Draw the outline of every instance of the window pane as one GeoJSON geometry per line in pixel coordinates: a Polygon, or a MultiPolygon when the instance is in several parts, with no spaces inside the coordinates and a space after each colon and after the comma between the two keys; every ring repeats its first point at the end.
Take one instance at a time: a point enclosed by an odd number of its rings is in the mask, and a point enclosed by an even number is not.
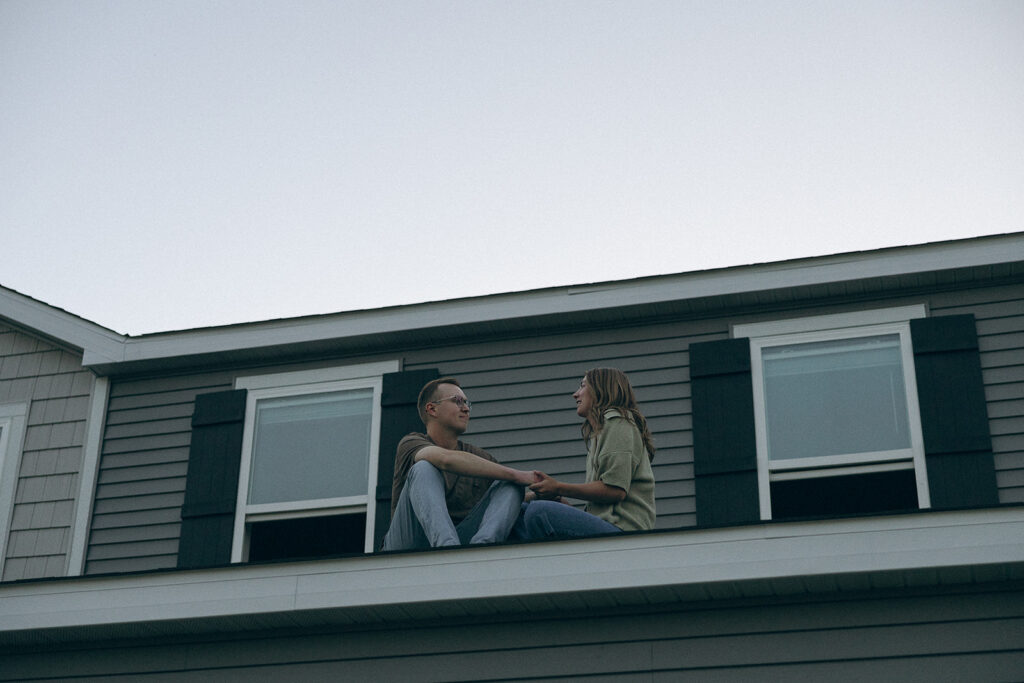
{"type": "Polygon", "coordinates": [[[908,415],[898,334],[768,347],[762,350],[768,445],[769,459],[785,459],[895,450],[910,447],[908,415]]]}
{"type": "Polygon", "coordinates": [[[251,525],[249,544],[249,561],[259,561],[323,557],[359,553],[363,553],[366,522],[366,512],[334,516],[317,516],[304,518],[259,522],[251,525]]]}
{"type": "Polygon", "coordinates": [[[891,512],[906,510],[914,510],[919,507],[914,469],[903,470],[771,482],[772,519],[891,512]]]}
{"type": "Polygon", "coordinates": [[[261,400],[257,402],[249,504],[259,504],[308,500],[367,494],[371,420],[373,393],[372,388],[349,391],[261,400]]]}

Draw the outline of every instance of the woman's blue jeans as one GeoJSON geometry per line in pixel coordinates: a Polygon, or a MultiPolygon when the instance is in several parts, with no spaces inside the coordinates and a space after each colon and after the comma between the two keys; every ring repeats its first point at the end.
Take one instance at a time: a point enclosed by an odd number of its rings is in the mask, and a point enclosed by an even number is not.
{"type": "Polygon", "coordinates": [[[554,501],[537,500],[522,504],[522,515],[515,528],[515,535],[521,538],[530,539],[575,538],[622,532],[619,528],[610,523],[582,510],[563,503],[554,501]]]}

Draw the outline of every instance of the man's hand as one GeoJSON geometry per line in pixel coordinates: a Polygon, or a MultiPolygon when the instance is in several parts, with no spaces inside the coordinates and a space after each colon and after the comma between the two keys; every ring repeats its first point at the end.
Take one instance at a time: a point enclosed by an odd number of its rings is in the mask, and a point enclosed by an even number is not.
{"type": "Polygon", "coordinates": [[[560,495],[560,489],[561,483],[553,478],[541,472],[536,472],[539,479],[528,488],[536,494],[538,499],[545,500],[552,500],[557,499],[560,495]]]}
{"type": "Polygon", "coordinates": [[[542,473],[535,471],[531,471],[513,470],[515,478],[514,483],[527,487],[528,487],[541,480],[542,473]]]}

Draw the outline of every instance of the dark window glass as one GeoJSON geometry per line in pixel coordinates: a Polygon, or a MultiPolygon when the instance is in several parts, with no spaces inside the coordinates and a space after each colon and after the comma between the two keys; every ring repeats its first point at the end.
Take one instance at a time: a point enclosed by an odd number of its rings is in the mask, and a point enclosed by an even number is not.
{"type": "Polygon", "coordinates": [[[365,513],[260,522],[251,525],[249,544],[249,561],[313,558],[364,552],[366,517],[365,513]]]}
{"type": "Polygon", "coordinates": [[[879,513],[918,509],[915,474],[913,469],[778,481],[771,483],[772,519],[814,517],[853,514],[879,513]]]}

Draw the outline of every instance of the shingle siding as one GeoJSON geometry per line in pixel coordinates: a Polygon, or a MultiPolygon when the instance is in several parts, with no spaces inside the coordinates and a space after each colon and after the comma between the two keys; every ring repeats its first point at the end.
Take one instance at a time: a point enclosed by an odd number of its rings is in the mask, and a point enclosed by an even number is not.
{"type": "Polygon", "coordinates": [[[15,488],[2,580],[12,580],[60,576],[66,573],[72,522],[93,378],[90,372],[83,369],[81,356],[12,327],[0,323],[0,403],[27,403],[28,411],[22,453],[12,452],[7,455],[19,460],[15,488]]]}

